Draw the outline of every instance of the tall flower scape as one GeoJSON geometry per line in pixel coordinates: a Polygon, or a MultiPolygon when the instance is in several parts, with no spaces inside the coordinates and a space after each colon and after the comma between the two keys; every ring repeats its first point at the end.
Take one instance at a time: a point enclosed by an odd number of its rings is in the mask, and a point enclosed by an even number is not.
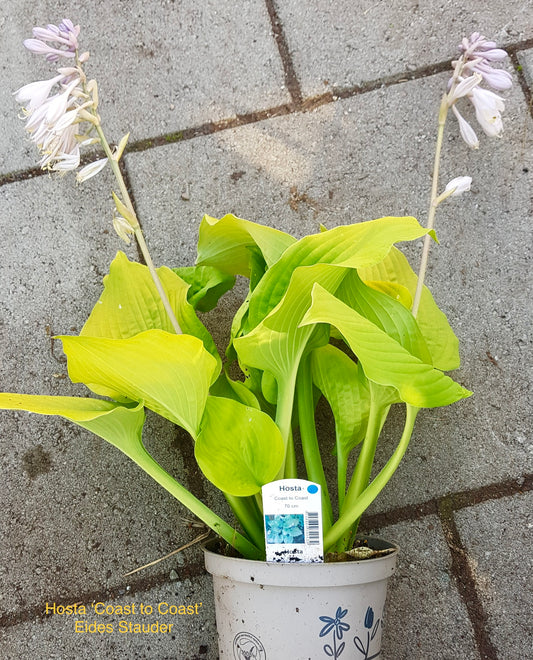
{"type": "MultiPolygon", "coordinates": [[[[261,559],[266,555],[260,487],[276,479],[298,477],[297,444],[305,465],[305,477],[321,485],[324,550],[343,551],[352,547],[359,519],[394,474],[408,446],[419,409],[448,405],[472,394],[444,373],[459,367],[458,341],[424,282],[436,211],[443,201],[470,189],[471,177],[461,174],[441,189],[439,185],[440,150],[449,109],[458,120],[461,136],[470,147],[479,148],[479,138],[458,107],[470,101],[480,128],[490,137],[501,136],[504,101],[498,93],[511,87],[511,76],[497,65],[507,54],[477,32],[462,41],[440,108],[430,204],[426,228],[411,217],[387,217],[329,229],[298,240],[281,231],[229,215],[217,220],[206,215],[200,223],[196,266],[155,268],[119,167],[128,139],[127,134],[112,148],[104,134],[98,110],[98,86],[84,71],[90,56],[79,48],[80,28],[65,18],[60,24],[35,29],[25,48],[59,65],[53,78],[24,85],[15,95],[24,108],[26,131],[41,153],[40,167],[61,174],[75,169],[80,183],[110,166],[116,178],[113,225],[120,239],[138,241],[146,266],[132,262],[120,251],[112,263],[102,293],[79,336],[61,336],[72,382],[83,382],[97,397],[59,397],[0,393],[0,407],[62,416],[99,435],[128,456],[246,558],[261,559]],[[193,439],[196,460],[203,474],[224,493],[238,523],[222,519],[160,467],[144,447],[142,436],[145,407],[185,429],[193,439]],[[215,307],[221,295],[233,286],[236,274],[249,278],[249,293],[234,318],[225,363],[197,314],[215,307]],[[391,406],[405,407],[404,428],[384,467],[371,479],[377,443],[391,406]],[[320,397],[326,398],[335,422],[334,447],[316,436],[315,407],[320,397]],[[395,244],[424,237],[424,246],[418,277],[395,244]],[[81,149],[96,144],[105,155],[80,168],[81,149]],[[333,453],[336,464],[336,483],[327,482],[322,460],[333,453]],[[242,379],[231,379],[229,366],[236,361],[242,379]],[[354,470],[350,470],[352,452],[358,452],[354,470]]],[[[339,609],[334,619],[323,617],[321,636],[334,636],[326,654],[338,656],[344,648],[336,645],[346,627],[339,609]]],[[[297,517],[287,517],[282,527],[266,527],[275,538],[294,540],[301,531],[297,517]]],[[[358,639],[361,653],[369,654],[367,641],[358,639]]]]}

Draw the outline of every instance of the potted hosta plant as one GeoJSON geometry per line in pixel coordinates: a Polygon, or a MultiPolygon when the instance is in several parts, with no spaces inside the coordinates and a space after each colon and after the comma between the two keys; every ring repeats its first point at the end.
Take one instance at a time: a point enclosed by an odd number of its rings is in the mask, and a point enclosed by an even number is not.
{"type": "Polygon", "coordinates": [[[410,217],[387,217],[326,229],[298,240],[285,232],[229,215],[216,219],[206,215],[199,225],[197,265],[154,266],[119,167],[128,135],[111,148],[104,134],[98,110],[97,83],[85,76],[88,54],[78,50],[79,27],[66,19],[57,26],[37,27],[25,47],[61,65],[52,79],[28,84],[15,93],[26,114],[26,130],[41,152],[41,167],[56,173],[75,169],[80,183],[109,166],[116,176],[114,227],[123,241],[137,240],[146,264],[133,263],[120,251],[112,262],[100,297],[78,336],[61,336],[71,381],[85,384],[94,395],[86,398],[0,393],[0,407],[64,417],[111,443],[150,475],[214,532],[219,541],[206,549],[206,564],[216,583],[221,657],[247,658],[375,657],[379,654],[386,581],[394,570],[397,547],[381,540],[357,539],[358,521],[396,471],[410,441],[419,409],[450,405],[472,394],[444,373],[459,367],[458,340],[423,282],[437,207],[447,198],[469,189],[471,179],[463,175],[439,190],[440,146],[449,109],[457,116],[462,137],[474,149],[479,145],[473,129],[459,113],[456,103],[471,100],[480,124],[487,135],[500,135],[503,99],[480,86],[485,83],[499,91],[511,85],[509,73],[491,66],[506,54],[478,33],[463,41],[440,107],[432,191],[427,226],[410,217]],[[224,520],[166,472],[147,451],[142,440],[145,407],[185,429],[194,441],[195,458],[204,476],[225,495],[236,520],[224,520]],[[249,279],[248,294],[234,317],[224,361],[197,313],[212,309],[240,275],[249,279]],[[404,428],[389,459],[377,474],[372,471],[376,447],[391,406],[404,407],[404,428]],[[327,400],[335,425],[335,442],[318,436],[315,411],[320,398],[327,400]],[[397,244],[424,238],[422,265],[417,276],[397,244]],[[81,149],[94,143],[104,151],[103,157],[79,169],[81,149]],[[333,448],[336,469],[335,483],[328,483],[323,465],[333,448]]]}

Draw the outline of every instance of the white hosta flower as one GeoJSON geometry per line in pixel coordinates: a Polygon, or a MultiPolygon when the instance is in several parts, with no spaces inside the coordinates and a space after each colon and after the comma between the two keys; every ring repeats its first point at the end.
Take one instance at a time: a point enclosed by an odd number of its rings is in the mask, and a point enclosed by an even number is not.
{"type": "Polygon", "coordinates": [[[474,88],[470,97],[476,112],[476,118],[486,134],[491,137],[500,136],[503,130],[503,126],[502,119],[500,114],[505,108],[504,100],[499,96],[488,90],[478,88],[474,88]]]}
{"type": "Polygon", "coordinates": [[[470,124],[464,119],[457,109],[453,104],[452,109],[459,123],[459,127],[461,136],[468,146],[474,149],[479,149],[479,141],[477,136],[474,130],[470,124]]]}
{"type": "Polygon", "coordinates": [[[448,101],[448,104],[451,105],[460,98],[465,96],[471,93],[474,88],[479,85],[482,79],[481,75],[475,72],[474,74],[465,78],[462,78],[453,91],[448,101]]]}
{"type": "MultiPolygon", "coordinates": [[[[74,67],[70,61],[66,66],[58,68],[57,75],[49,80],[39,81],[23,86],[15,93],[17,101],[26,105],[24,112],[26,116],[25,128],[41,153],[40,166],[44,169],[61,172],[77,169],[80,163],[80,144],[93,139],[91,135],[92,126],[88,129],[84,122],[97,123],[96,108],[96,83],[86,85],[86,77],[80,63],[88,59],[88,52],[77,59],[74,67]],[[57,85],[56,93],[52,90],[57,85]]],[[[44,54],[49,61],[56,61],[61,57],[73,58],[77,56],[79,28],[68,19],[64,19],[58,26],[48,24],[45,28],[36,27],[33,31],[33,39],[25,40],[24,45],[34,53],[44,54]]],[[[80,172],[78,180],[83,181],[98,173],[105,166],[107,159],[90,164],[80,172]]]]}
{"type": "Polygon", "coordinates": [[[78,107],[68,111],[63,114],[54,125],[54,132],[61,132],[72,124],[77,120],[78,114],[78,107]]]}
{"type": "Polygon", "coordinates": [[[469,38],[464,38],[459,48],[462,53],[459,59],[453,62],[454,73],[448,84],[449,91],[446,100],[448,107],[452,108],[458,120],[461,136],[466,143],[473,148],[479,148],[479,142],[475,132],[468,122],[461,115],[455,105],[461,97],[467,96],[474,106],[477,121],[488,136],[493,137],[500,136],[503,130],[503,124],[501,114],[505,108],[504,99],[492,92],[479,86],[482,81],[499,91],[512,87],[512,77],[506,70],[492,68],[491,63],[502,61],[508,54],[502,49],[498,48],[495,42],[488,40],[478,32],[474,32],[469,38]]]}
{"type": "Polygon", "coordinates": [[[52,131],[44,132],[39,133],[35,140],[40,150],[42,157],[39,164],[42,169],[57,171],[76,170],[80,163],[80,150],[78,142],[76,139],[75,127],[71,126],[60,133],[56,133],[52,131]]]}
{"type": "Polygon", "coordinates": [[[80,152],[78,147],[71,153],[61,153],[55,156],[54,163],[50,169],[61,173],[66,173],[67,171],[74,170],[79,166],[80,160],[80,152]]]}
{"type": "Polygon", "coordinates": [[[87,165],[81,169],[78,173],[75,180],[79,183],[81,183],[91,178],[100,172],[106,165],[108,161],[108,158],[103,158],[87,165]]]}
{"type": "Polygon", "coordinates": [[[46,115],[46,120],[49,125],[53,124],[59,120],[67,110],[72,92],[79,82],[79,78],[69,84],[64,91],[49,99],[49,103],[46,115]]]}
{"type": "Polygon", "coordinates": [[[451,197],[460,195],[464,192],[469,191],[472,183],[472,178],[468,176],[461,176],[455,178],[448,183],[445,188],[445,192],[454,191],[450,193],[451,197]]]}
{"type": "Polygon", "coordinates": [[[33,82],[25,85],[15,92],[14,91],[15,99],[18,103],[24,104],[26,112],[30,113],[42,104],[48,97],[53,87],[64,77],[61,74],[51,79],[33,82]]]}

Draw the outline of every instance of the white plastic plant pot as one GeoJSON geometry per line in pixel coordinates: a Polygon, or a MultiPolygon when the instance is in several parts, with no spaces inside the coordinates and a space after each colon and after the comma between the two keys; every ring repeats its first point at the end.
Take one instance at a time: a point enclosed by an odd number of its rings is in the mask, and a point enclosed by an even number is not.
{"type": "Polygon", "coordinates": [[[388,578],[395,572],[398,546],[378,539],[369,539],[369,546],[375,549],[393,548],[393,552],[377,558],[351,562],[302,564],[261,562],[222,556],[204,547],[206,569],[213,577],[220,660],[317,660],[324,658],[347,660],[369,660],[380,657],[383,617],[388,578]]]}

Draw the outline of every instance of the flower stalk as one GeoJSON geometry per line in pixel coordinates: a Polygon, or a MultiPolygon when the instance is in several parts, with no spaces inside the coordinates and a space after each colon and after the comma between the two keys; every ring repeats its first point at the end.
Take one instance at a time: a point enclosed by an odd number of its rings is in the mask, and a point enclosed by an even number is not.
{"type": "MultiPolygon", "coordinates": [[[[426,226],[427,230],[433,230],[435,221],[435,216],[438,204],[438,185],[440,162],[444,131],[449,106],[447,100],[448,96],[444,95],[441,101],[438,118],[438,129],[434,160],[430,201],[428,216],[426,226]]],[[[415,317],[417,316],[427,268],[430,248],[433,239],[428,233],[424,238],[423,248],[419,270],[417,285],[413,301],[412,312],[415,317]]]]}
{"type": "MultiPolygon", "coordinates": [[[[119,165],[117,156],[112,153],[110,146],[106,138],[95,110],[93,110],[97,121],[94,125],[99,137],[100,142],[108,159],[112,171],[118,184],[122,197],[123,202],[128,212],[126,222],[130,225],[150,273],[159,296],[169,319],[176,333],[181,334],[182,330],[171,306],[155,267],[145,240],[143,232],[139,222],[119,165]]],[[[122,153],[119,148],[118,153],[122,153]]]]}
{"type": "MultiPolygon", "coordinates": [[[[449,190],[448,186],[443,194],[438,195],[438,186],[440,163],[444,131],[449,110],[451,107],[459,123],[461,136],[468,145],[476,150],[479,146],[479,141],[473,129],[458,111],[456,104],[462,97],[467,97],[474,107],[478,122],[488,137],[500,137],[503,130],[501,114],[505,106],[502,98],[490,91],[480,88],[482,80],[497,90],[509,89],[513,81],[509,73],[500,69],[493,69],[491,63],[502,61],[508,55],[504,50],[496,48],[496,44],[475,31],[468,39],[464,38],[459,48],[463,52],[458,60],[453,62],[453,74],[448,83],[448,91],[442,98],[439,110],[437,136],[434,160],[430,201],[426,227],[429,231],[434,229],[437,208],[443,200],[463,190],[449,190]]],[[[428,234],[424,239],[417,284],[412,306],[412,313],[416,317],[418,313],[427,267],[432,237],[428,234]]],[[[468,191],[471,178],[468,187],[462,188],[468,191]]]]}

